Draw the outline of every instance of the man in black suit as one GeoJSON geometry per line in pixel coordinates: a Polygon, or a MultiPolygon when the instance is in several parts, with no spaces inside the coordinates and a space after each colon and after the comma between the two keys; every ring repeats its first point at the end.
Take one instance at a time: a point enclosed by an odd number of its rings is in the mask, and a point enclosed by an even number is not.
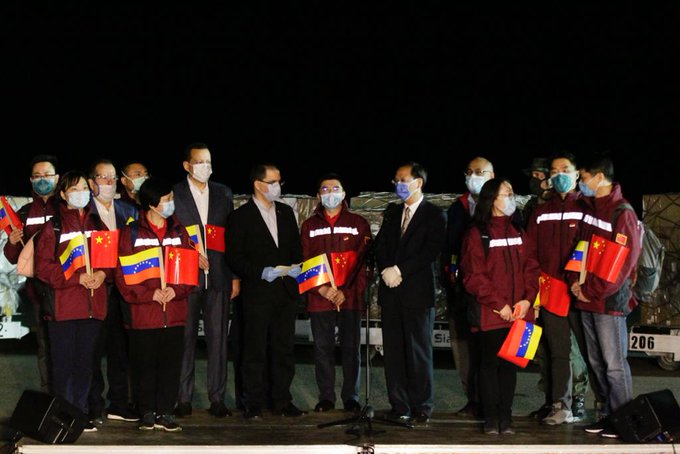
{"type": "Polygon", "coordinates": [[[186,147],[183,165],[188,177],[173,187],[176,214],[183,226],[197,225],[203,250],[199,258],[199,284],[189,296],[187,319],[184,338],[184,350],[177,407],[174,413],[180,417],[191,415],[195,375],[195,349],[200,318],[203,318],[207,355],[207,390],[210,403],[209,414],[219,418],[232,415],[224,402],[227,378],[227,355],[229,316],[229,302],[239,294],[240,281],[234,277],[226,263],[223,239],[228,216],[233,210],[233,197],[230,187],[208,180],[212,172],[211,154],[206,144],[194,143],[186,147]]]}
{"type": "Polygon", "coordinates": [[[242,279],[242,302],[244,330],[243,361],[243,379],[247,419],[260,418],[265,401],[264,375],[267,363],[268,341],[271,358],[271,395],[275,413],[287,416],[299,416],[305,413],[293,405],[290,387],[294,374],[294,342],[297,302],[299,298],[298,286],[295,277],[299,276],[302,251],[298,226],[291,206],[275,201],[281,195],[281,176],[277,167],[268,163],[254,166],[250,176],[254,191],[252,199],[236,210],[230,218],[226,236],[226,252],[228,264],[242,279]]]}
{"type": "Polygon", "coordinates": [[[385,211],[382,224],[376,239],[375,253],[377,265],[382,277],[379,288],[378,301],[381,306],[385,372],[388,395],[392,409],[385,417],[391,420],[425,423],[429,420],[433,406],[433,367],[432,344],[435,294],[434,290],[435,266],[445,238],[445,222],[442,210],[424,199],[422,190],[427,178],[427,173],[421,165],[411,162],[398,168],[394,181],[397,195],[403,200],[403,204],[389,204],[385,211]]]}

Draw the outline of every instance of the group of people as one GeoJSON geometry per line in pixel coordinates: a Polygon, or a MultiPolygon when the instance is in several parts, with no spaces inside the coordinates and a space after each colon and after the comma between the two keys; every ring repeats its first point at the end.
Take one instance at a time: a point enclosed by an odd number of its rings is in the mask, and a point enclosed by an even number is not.
{"type": "Polygon", "coordinates": [[[584,403],[572,393],[573,375],[589,377],[603,418],[586,429],[594,433],[613,433],[604,417],[632,399],[631,378],[626,358],[626,316],[635,304],[629,285],[641,244],[634,211],[613,212],[624,200],[610,160],[602,157],[581,165],[567,152],[551,158],[536,176],[537,204],[523,217],[517,210],[511,181],[496,177],[491,162],[479,156],[471,160],[465,172],[466,191],[445,214],[422,194],[428,175],[422,165],[411,161],[397,168],[392,182],[400,202],[387,205],[379,232],[374,239],[367,220],[349,210],[341,175],[323,174],[315,186],[319,203],[313,215],[299,227],[292,208],[281,201],[281,172],[274,164],[260,164],[251,169],[252,198],[235,210],[230,187],[213,181],[211,153],[206,143],[193,143],[186,148],[182,161],[187,177],[174,185],[153,176],[142,162],[128,163],[119,174],[111,160],[95,161],[87,174],[73,170],[59,176],[55,156],[39,155],[31,163],[32,201],[18,212],[25,227],[11,232],[4,253],[10,262],[16,263],[27,241],[35,241],[35,277],[27,280],[26,294],[35,307],[41,389],[63,398],[91,416],[86,430],[95,430],[104,418],[138,422],[139,430],[181,431],[176,418],[191,416],[195,379],[195,353],[199,324],[203,319],[207,352],[207,390],[210,414],[219,419],[232,414],[225,404],[228,344],[236,348],[236,405],[248,420],[262,418],[264,409],[292,418],[307,413],[294,405],[290,389],[295,372],[294,341],[298,304],[303,298],[310,318],[319,398],[313,411],[324,412],[336,408],[335,371],[336,328],[340,346],[343,378],[339,401],[346,412],[359,412],[360,328],[366,287],[374,272],[379,274],[378,302],[381,308],[385,377],[391,410],[381,417],[396,422],[428,423],[434,407],[432,340],[436,277],[442,278],[448,293],[451,340],[454,358],[469,403],[459,413],[482,417],[486,434],[513,433],[512,408],[517,366],[496,356],[515,319],[535,321],[544,328],[541,353],[542,386],[547,403],[536,413],[547,425],[575,421],[572,409],[584,403]],[[631,249],[615,283],[589,273],[584,279],[563,269],[578,242],[596,234],[631,249]],[[74,267],[73,238],[84,233],[86,253],[99,231],[118,231],[117,256],[149,256],[133,270],[121,259],[114,268],[74,267]],[[174,284],[143,273],[154,266],[154,251],[170,247],[198,249],[198,285],[174,284]],[[325,253],[337,280],[300,293],[298,283],[303,261],[325,253]],[[567,316],[533,307],[544,275],[564,284],[570,305],[567,316]],[[587,373],[577,374],[569,353],[587,358],[587,373]],[[102,394],[105,387],[101,363],[107,357],[108,409],[102,394]],[[220,235],[219,241],[209,241],[208,235],[220,235]],[[123,191],[115,196],[119,179],[123,191]]]}

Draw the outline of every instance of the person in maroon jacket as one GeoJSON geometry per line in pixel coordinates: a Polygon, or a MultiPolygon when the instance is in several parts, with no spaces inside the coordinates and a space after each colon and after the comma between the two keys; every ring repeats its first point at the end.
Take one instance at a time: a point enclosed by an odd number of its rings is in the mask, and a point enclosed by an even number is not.
{"type": "Polygon", "coordinates": [[[525,244],[525,235],[520,227],[513,223],[512,216],[517,208],[511,183],[505,179],[495,178],[486,182],[481,190],[471,226],[464,237],[460,270],[466,290],[475,297],[477,304],[469,304],[471,328],[480,331],[479,342],[481,351],[480,384],[480,395],[485,418],[484,434],[514,434],[512,422],[512,406],[516,383],[517,366],[496,356],[508,333],[513,321],[517,319],[533,320],[534,314],[530,309],[538,291],[539,268],[537,260],[529,252],[525,244]]]}
{"type": "MultiPolygon", "coordinates": [[[[15,230],[10,234],[4,249],[5,258],[12,264],[16,264],[25,243],[36,233],[41,230],[45,222],[55,214],[58,207],[55,195],[56,186],[59,180],[59,176],[56,170],[57,158],[51,155],[37,155],[32,158],[30,166],[31,170],[32,201],[21,208],[18,213],[25,228],[15,230]]],[[[37,357],[41,388],[42,392],[51,393],[51,388],[49,350],[47,327],[43,311],[44,285],[37,278],[28,278],[25,287],[25,291],[27,298],[32,304],[35,316],[35,330],[37,345],[37,357]]]]}
{"type": "MultiPolygon", "coordinates": [[[[123,268],[120,263],[115,272],[116,284],[124,300],[128,303],[129,319],[130,358],[137,395],[137,407],[142,417],[139,427],[140,431],[157,429],[175,433],[183,429],[175,422],[173,411],[179,388],[180,372],[182,362],[184,329],[187,316],[187,299],[194,286],[169,284],[163,289],[160,278],[152,278],[133,284],[126,284],[123,268]]],[[[143,183],[138,193],[141,209],[138,221],[132,222],[121,230],[119,245],[119,257],[129,256],[154,247],[169,246],[191,248],[188,233],[174,215],[174,203],[171,185],[155,177],[151,177],[143,183]]]]}
{"type": "MultiPolygon", "coordinates": [[[[107,311],[107,291],[104,281],[113,277],[109,270],[92,270],[89,274],[85,266],[76,267],[76,252],[64,260],[64,254],[78,235],[88,236],[94,230],[102,230],[102,225],[96,213],[91,213],[88,208],[90,196],[86,175],[77,171],[70,171],[61,177],[57,190],[61,201],[58,212],[60,231],[55,229],[55,218],[50,219],[41,231],[35,250],[35,264],[36,276],[48,286],[50,291],[49,306],[46,310],[52,365],[52,387],[55,394],[88,414],[88,396],[92,378],[95,345],[107,311]]],[[[95,431],[96,427],[90,422],[86,427],[85,431],[95,431]]],[[[87,254],[87,250],[83,246],[80,252],[87,254]]]]}
{"type": "Polygon", "coordinates": [[[571,290],[577,299],[575,306],[582,311],[582,321],[587,347],[588,359],[606,400],[600,420],[585,428],[586,432],[598,434],[605,437],[614,438],[618,436],[611,426],[607,417],[633,399],[632,378],[627,358],[628,344],[628,332],[626,318],[637,305],[632,292],[632,285],[635,269],[641,250],[641,233],[637,215],[622,194],[621,185],[613,182],[614,168],[612,161],[608,157],[596,156],[580,166],[581,179],[579,187],[583,196],[584,212],[583,228],[579,239],[591,242],[590,254],[599,243],[594,242],[591,235],[597,235],[610,242],[606,247],[620,247],[630,249],[617,275],[607,280],[593,272],[588,272],[583,283],[579,284],[574,275],[571,290]]]}
{"type": "Polygon", "coordinates": [[[305,260],[325,253],[332,266],[337,288],[327,284],[307,291],[307,310],[310,316],[314,345],[315,372],[319,393],[319,400],[314,411],[324,412],[335,408],[335,328],[338,327],[342,355],[343,381],[341,396],[345,411],[359,411],[360,339],[361,314],[364,307],[363,294],[367,284],[366,254],[372,238],[369,224],[362,216],[350,212],[344,199],[346,194],[338,174],[327,174],[319,180],[317,196],[320,202],[313,215],[301,225],[303,256],[305,260]]]}

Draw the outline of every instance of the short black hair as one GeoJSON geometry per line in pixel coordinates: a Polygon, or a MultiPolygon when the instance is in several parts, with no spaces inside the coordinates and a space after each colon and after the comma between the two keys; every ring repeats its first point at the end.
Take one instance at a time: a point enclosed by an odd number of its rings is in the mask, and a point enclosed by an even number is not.
{"type": "Polygon", "coordinates": [[[148,170],[147,166],[143,163],[139,161],[133,161],[128,163],[122,168],[122,172],[126,174],[127,174],[130,167],[131,166],[135,164],[138,164],[144,166],[144,168],[148,170]]]}
{"type": "Polygon", "coordinates": [[[342,178],[339,174],[331,172],[323,175],[318,179],[317,184],[317,193],[321,186],[321,183],[326,180],[338,180],[343,188],[344,188],[344,184],[343,183],[342,178]]]}
{"type": "Polygon", "coordinates": [[[252,184],[256,181],[264,179],[266,175],[267,170],[279,170],[278,166],[274,164],[270,163],[259,163],[252,167],[249,176],[251,184],[252,184]]]}
{"type": "Polygon", "coordinates": [[[190,162],[191,158],[191,151],[194,149],[209,149],[208,145],[206,143],[200,142],[193,142],[186,146],[185,150],[184,151],[184,161],[190,162]]]}
{"type": "Polygon", "coordinates": [[[550,156],[548,164],[549,165],[548,172],[552,166],[553,161],[557,159],[565,159],[569,160],[572,165],[573,165],[575,169],[579,169],[576,156],[572,153],[567,151],[562,151],[554,153],[550,156]]]}
{"type": "Polygon", "coordinates": [[[421,178],[423,181],[423,187],[427,181],[427,172],[425,168],[420,164],[416,162],[412,161],[408,161],[399,166],[399,168],[404,167],[411,167],[411,174],[413,178],[421,178]]]}
{"type": "Polygon", "coordinates": [[[139,202],[142,208],[147,210],[152,206],[158,206],[162,197],[172,192],[172,185],[161,178],[151,176],[143,183],[138,192],[139,202]]]}
{"type": "MultiPolygon", "coordinates": [[[[70,187],[78,183],[82,179],[87,182],[87,175],[83,172],[79,170],[71,170],[62,175],[59,180],[55,193],[61,198],[60,194],[63,190],[64,193],[70,187]]],[[[44,162],[43,160],[38,162],[44,162]]]]}
{"type": "Polygon", "coordinates": [[[612,159],[604,154],[597,154],[592,156],[591,156],[582,163],[578,168],[584,170],[593,175],[599,173],[603,173],[604,177],[610,182],[612,182],[614,178],[614,167],[612,159]]]}
{"type": "Polygon", "coordinates": [[[97,166],[103,164],[108,165],[112,165],[115,169],[115,165],[110,159],[104,158],[99,158],[91,164],[88,174],[89,179],[94,179],[96,175],[96,170],[97,166]]]}
{"type": "Polygon", "coordinates": [[[47,154],[38,154],[33,157],[30,162],[31,171],[37,163],[44,162],[49,162],[54,168],[56,173],[58,163],[58,159],[56,156],[47,154]]]}

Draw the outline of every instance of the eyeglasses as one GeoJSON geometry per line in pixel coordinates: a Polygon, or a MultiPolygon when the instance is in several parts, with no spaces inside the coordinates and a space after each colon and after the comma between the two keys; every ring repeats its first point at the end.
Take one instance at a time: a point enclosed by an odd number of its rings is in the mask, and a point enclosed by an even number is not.
{"type": "Polygon", "coordinates": [[[118,180],[118,177],[115,175],[103,175],[97,174],[99,175],[95,175],[94,179],[97,180],[101,181],[114,182],[118,180]]]}
{"type": "Polygon", "coordinates": [[[323,186],[319,188],[319,193],[324,194],[331,193],[338,193],[343,192],[343,187],[341,186],[323,186]]]}
{"type": "Polygon", "coordinates": [[[284,186],[285,182],[286,181],[272,181],[270,182],[262,180],[256,180],[262,182],[269,185],[277,184],[278,183],[281,187],[284,186]]]}
{"type": "Polygon", "coordinates": [[[477,176],[484,176],[485,173],[491,173],[490,171],[486,170],[480,170],[482,169],[475,170],[469,169],[464,172],[465,177],[466,176],[472,176],[473,174],[477,176]]]}
{"type": "Polygon", "coordinates": [[[31,180],[34,181],[42,180],[55,177],[57,175],[55,174],[36,175],[38,174],[31,176],[31,180]]]}

